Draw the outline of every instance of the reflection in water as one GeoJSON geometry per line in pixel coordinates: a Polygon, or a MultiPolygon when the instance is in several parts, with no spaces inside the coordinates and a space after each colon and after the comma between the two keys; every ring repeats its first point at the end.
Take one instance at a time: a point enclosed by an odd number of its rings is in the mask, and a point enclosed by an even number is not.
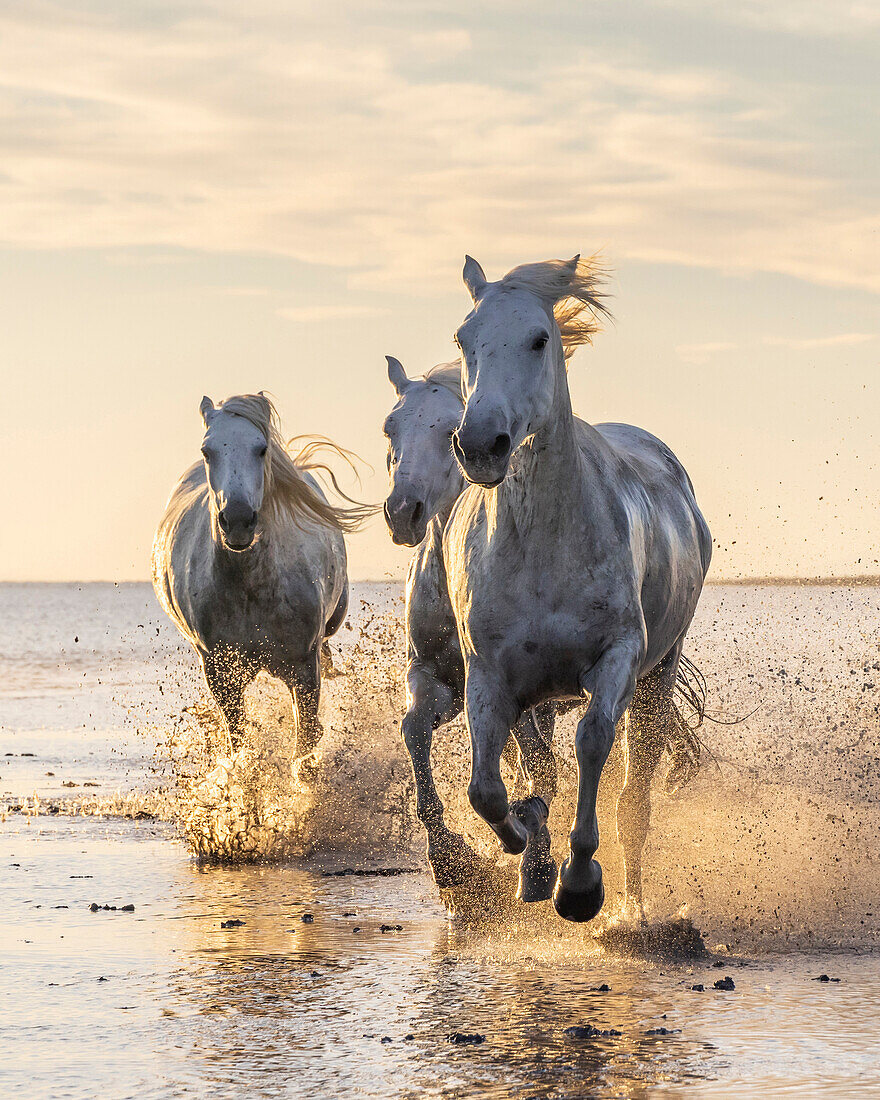
{"type": "Polygon", "coordinates": [[[1,1079],[9,1095],[168,1097],[188,1092],[197,1096],[443,1098],[469,1096],[558,1098],[704,1095],[841,1097],[880,1087],[877,1061],[880,960],[869,954],[708,958],[693,964],[619,962],[601,954],[585,929],[562,927],[542,905],[483,928],[448,923],[428,879],[418,874],[384,878],[326,876],[320,865],[198,870],[168,834],[151,825],[56,818],[29,826],[19,818],[2,826],[6,965],[0,972],[0,998],[17,1010],[0,1018],[1,1079]],[[579,1039],[566,1036],[566,1028],[589,1025],[621,1035],[579,1039]],[[90,901],[136,905],[135,913],[89,912],[90,901]],[[452,1044],[454,1032],[483,1035],[480,1044],[452,1044]],[[729,974],[735,991],[715,991],[712,984],[729,974]],[[822,971],[843,979],[839,984],[811,981],[822,971]],[[245,923],[223,931],[220,923],[234,918],[245,923]]]}

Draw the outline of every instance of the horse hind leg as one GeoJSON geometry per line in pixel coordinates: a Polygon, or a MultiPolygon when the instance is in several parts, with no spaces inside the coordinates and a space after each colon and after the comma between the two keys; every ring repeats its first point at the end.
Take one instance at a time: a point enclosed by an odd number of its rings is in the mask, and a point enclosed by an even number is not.
{"type": "Polygon", "coordinates": [[[551,836],[546,822],[550,804],[557,788],[557,770],[551,744],[555,713],[554,706],[550,704],[527,712],[514,729],[513,736],[520,750],[520,763],[528,784],[528,798],[511,803],[511,813],[523,815],[529,812],[528,800],[534,799],[540,804],[532,808],[545,822],[529,840],[520,862],[517,898],[526,903],[550,900],[559,870],[551,854],[551,836]]]}
{"type": "Polygon", "coordinates": [[[650,673],[637,683],[627,717],[625,741],[625,782],[617,801],[617,836],[623,850],[624,868],[624,916],[643,921],[642,856],[650,823],[651,809],[651,783],[660,760],[674,730],[675,716],[673,695],[681,649],[680,641],[650,673]]]}

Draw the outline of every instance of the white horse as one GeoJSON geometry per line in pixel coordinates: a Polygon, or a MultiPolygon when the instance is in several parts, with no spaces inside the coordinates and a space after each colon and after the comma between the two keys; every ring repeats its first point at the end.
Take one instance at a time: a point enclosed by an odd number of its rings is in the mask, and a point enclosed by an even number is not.
{"type": "MultiPolygon", "coordinates": [[[[475,306],[455,335],[463,356],[464,417],[452,440],[454,452],[471,486],[458,498],[443,534],[443,557],[465,665],[465,711],[472,747],[471,804],[511,853],[520,853],[547,822],[548,807],[539,787],[530,798],[511,804],[498,766],[501,752],[522,711],[546,700],[589,696],[589,705],[577,728],[578,798],[569,851],[552,895],[557,912],[567,920],[588,921],[600,911],[604,898],[601,866],[593,857],[599,842],[596,806],[598,782],[619,721],[627,711],[628,771],[616,810],[626,865],[626,899],[642,915],[640,855],[647,831],[651,779],[676,716],[673,697],[683,642],[695,610],[711,556],[711,537],[685,470],[665,444],[641,429],[621,424],[579,429],[571,408],[563,345],[554,309],[584,306],[594,316],[602,311],[597,268],[579,258],[521,266],[492,284],[469,256],[463,274],[475,306]]],[[[582,321],[584,343],[596,325],[582,321]]]]}
{"type": "Polygon", "coordinates": [[[273,404],[262,393],[231,397],[216,408],[208,396],[202,399],[200,410],[206,431],[202,444],[203,460],[191,466],[173,491],[156,534],[152,552],[152,581],[162,607],[199,655],[208,686],[226,722],[233,752],[239,747],[242,734],[245,689],[261,669],[283,681],[292,693],[297,719],[296,755],[299,771],[323,734],[318,717],[321,645],[339,628],[347,612],[348,586],[343,532],[354,530],[372,510],[363,506],[331,506],[310,470],[327,468],[313,459],[322,446],[344,455],[334,444],[312,440],[293,459],[286,449],[273,404]]]}
{"type": "MultiPolygon", "coordinates": [[[[407,709],[400,728],[412,763],[416,791],[417,815],[426,830],[428,858],[435,882],[444,888],[468,881],[477,857],[460,836],[450,831],[444,823],[444,809],[432,778],[431,751],[434,730],[462,712],[464,695],[464,664],[449,596],[442,550],[442,533],[454,503],[467,485],[451,450],[451,440],[464,415],[460,361],[436,365],[420,378],[409,378],[399,360],[388,356],[388,375],[398,400],[384,422],[390,490],[383,509],[393,542],[417,548],[408,570],[406,587],[407,709]]],[[[537,736],[552,742],[555,715],[565,704],[549,703],[527,711],[513,731],[513,740],[526,746],[516,762],[514,741],[508,741],[504,754],[512,766],[521,765],[531,793],[539,786],[548,802],[555,788],[554,759],[548,752],[530,752],[530,738],[537,736]],[[533,761],[546,772],[536,781],[529,776],[528,767],[533,761]]],[[[544,828],[527,847],[520,876],[519,897],[527,902],[550,898],[555,880],[555,866],[541,853],[549,842],[549,832],[544,828]]],[[[666,781],[672,786],[681,785],[698,769],[699,743],[683,715],[662,730],[671,761],[666,781]]],[[[561,309],[557,318],[566,355],[572,354],[585,335],[579,306],[561,309]]],[[[641,878],[633,864],[642,854],[623,837],[630,881],[641,878]]],[[[577,430],[589,441],[593,429],[576,419],[577,430]]],[[[698,722],[702,703],[692,696],[698,722]]],[[[638,763],[627,766],[631,777],[638,772],[638,763]]],[[[596,431],[614,430],[614,426],[598,425],[596,431]]],[[[628,749],[643,748],[631,739],[628,749]]]]}
{"type": "MultiPolygon", "coordinates": [[[[443,889],[467,882],[478,866],[478,856],[459,834],[450,831],[444,821],[444,808],[433,779],[430,755],[434,730],[462,713],[464,694],[464,667],[448,592],[442,553],[442,532],[452,507],[466,484],[452,454],[450,440],[463,415],[460,363],[439,364],[420,379],[409,380],[400,361],[388,356],[388,374],[398,399],[383,425],[388,444],[387,462],[391,484],[383,511],[394,543],[417,547],[408,570],[406,586],[407,708],[400,729],[413,767],[417,816],[426,831],[428,861],[436,884],[443,889]]],[[[548,740],[553,736],[553,706],[524,713],[505,748],[505,756],[514,770],[522,763],[530,786],[534,784],[525,767],[526,760],[539,759],[546,771],[540,778],[542,789],[555,788],[555,761],[549,751],[517,753],[516,744],[529,746],[534,739],[548,740]]],[[[535,893],[548,897],[555,878],[555,865],[550,876],[549,831],[545,828],[531,839],[524,855],[519,894],[526,901],[540,900],[535,893]],[[538,869],[544,871],[544,882],[538,883],[538,869]]]]}

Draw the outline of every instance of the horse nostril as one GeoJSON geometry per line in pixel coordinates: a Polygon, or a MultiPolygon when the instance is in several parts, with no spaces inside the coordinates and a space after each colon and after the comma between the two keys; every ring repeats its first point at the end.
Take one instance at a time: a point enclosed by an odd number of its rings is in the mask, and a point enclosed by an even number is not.
{"type": "Polygon", "coordinates": [[[510,450],[511,440],[509,434],[505,433],[501,433],[496,438],[490,450],[493,457],[498,458],[506,457],[510,450]]]}
{"type": "Polygon", "coordinates": [[[226,516],[224,511],[220,511],[218,515],[218,520],[221,527],[224,531],[228,531],[228,524],[226,516]]]}
{"type": "Polygon", "coordinates": [[[417,501],[412,511],[411,522],[414,527],[418,523],[423,513],[423,505],[422,501],[417,501]]]}

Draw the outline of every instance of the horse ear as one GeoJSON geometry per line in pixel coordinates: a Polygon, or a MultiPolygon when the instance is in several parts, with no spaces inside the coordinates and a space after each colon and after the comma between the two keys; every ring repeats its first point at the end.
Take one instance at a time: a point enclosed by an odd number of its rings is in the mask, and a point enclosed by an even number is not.
{"type": "Polygon", "coordinates": [[[207,396],[203,396],[200,405],[200,412],[206,427],[208,426],[216,410],[213,401],[207,396]]]}
{"type": "Polygon", "coordinates": [[[577,271],[580,260],[580,254],[577,254],[564,264],[564,267],[568,273],[570,280],[573,279],[577,271]]]}
{"type": "Polygon", "coordinates": [[[465,284],[475,303],[487,284],[487,279],[480,264],[470,256],[466,255],[462,276],[465,284]]]}
{"type": "Polygon", "coordinates": [[[398,396],[402,396],[404,391],[409,384],[409,380],[402,365],[399,360],[392,356],[386,356],[388,367],[388,377],[398,396]]]}

